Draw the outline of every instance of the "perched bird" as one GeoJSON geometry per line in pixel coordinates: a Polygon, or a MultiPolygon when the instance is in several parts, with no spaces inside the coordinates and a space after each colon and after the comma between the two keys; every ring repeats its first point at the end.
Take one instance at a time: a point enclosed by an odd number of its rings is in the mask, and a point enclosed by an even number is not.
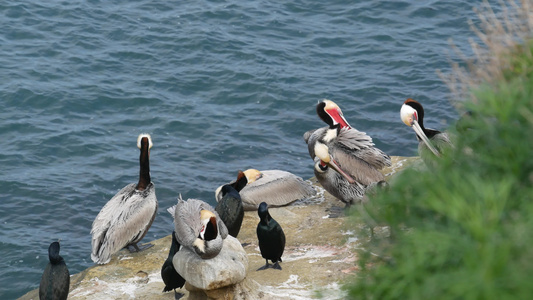
{"type": "Polygon", "coordinates": [[[404,103],[401,108],[400,115],[402,122],[408,126],[413,128],[419,141],[418,150],[420,156],[425,163],[432,165],[434,161],[434,157],[441,157],[442,154],[449,149],[453,148],[449,135],[445,132],[441,132],[437,130],[425,128],[423,123],[424,119],[424,110],[421,104],[413,99],[409,98],[404,103]]]}
{"type": "Polygon", "coordinates": [[[282,262],[281,256],[283,255],[285,244],[285,235],[281,227],[276,220],[273,219],[269,213],[268,208],[268,203],[263,202],[259,205],[258,214],[260,218],[256,231],[259,242],[259,246],[262,257],[266,260],[266,264],[257,271],[266,269],[270,267],[281,270],[282,269],[278,262],[282,262]],[[268,260],[272,260],[273,265],[269,264],[268,260]]]}
{"type": "Polygon", "coordinates": [[[309,154],[315,162],[315,175],[322,186],[331,194],[342,201],[348,206],[355,202],[360,202],[368,188],[384,182],[385,177],[379,170],[391,165],[391,158],[381,150],[375,147],[371,137],[364,132],[359,131],[349,125],[337,104],[329,100],[323,100],[316,105],[317,115],[329,126],[309,131],[304,134],[304,139],[308,145],[309,154]],[[317,155],[317,149],[322,155],[317,155]]]}
{"type": "Polygon", "coordinates": [[[172,261],[174,256],[180,249],[180,245],[176,238],[175,231],[173,231],[172,236],[172,241],[168,256],[162,267],[161,272],[161,276],[165,285],[163,292],[167,292],[178,288],[182,288],[185,284],[185,280],[175,269],[172,261]]]}
{"type": "MultiPolygon", "coordinates": [[[[286,205],[297,200],[313,197],[317,193],[312,185],[301,178],[289,172],[280,170],[269,170],[259,171],[255,169],[249,169],[244,172],[248,184],[243,189],[239,191],[243,204],[245,210],[256,210],[261,202],[265,202],[271,207],[277,207],[286,205]]],[[[215,193],[217,201],[222,200],[221,189],[223,187],[218,187],[215,193]]]]}
{"type": "Polygon", "coordinates": [[[221,191],[222,199],[217,204],[215,208],[216,211],[226,226],[230,235],[236,238],[240,230],[244,216],[244,210],[241,198],[239,192],[247,183],[246,177],[242,171],[239,171],[238,179],[233,183],[222,186],[221,191]]]}
{"type": "Polygon", "coordinates": [[[224,239],[228,236],[228,230],[216,211],[210,205],[203,201],[195,199],[189,199],[185,201],[180,198],[177,205],[170,209],[170,211],[174,210],[174,217],[176,237],[178,242],[183,246],[189,248],[198,254],[201,258],[206,259],[213,258],[221,251],[224,239]]]}
{"type": "Polygon", "coordinates": [[[329,153],[327,145],[320,143],[315,143],[315,149],[316,155],[315,159],[314,172],[315,176],[325,190],[335,197],[343,202],[348,207],[353,203],[361,202],[364,196],[366,187],[353,179],[352,175],[342,169],[338,162],[335,161],[329,153]]]}
{"type": "Polygon", "coordinates": [[[45,300],[67,299],[68,293],[69,293],[70,277],[69,271],[63,258],[59,255],[60,247],[59,242],[54,242],[50,244],[48,251],[49,255],[49,261],[43,273],[40,284],[39,291],[39,299],[45,300]]]}
{"type": "Polygon", "coordinates": [[[91,232],[92,236],[92,250],[91,257],[93,261],[99,264],[104,264],[109,262],[112,255],[121,249],[126,247],[132,252],[140,251],[152,246],[151,244],[147,244],[140,247],[136,244],[144,237],[151,226],[155,218],[158,206],[154,185],[151,181],[149,162],[149,150],[152,146],[152,141],[150,135],[146,134],[141,134],[138,138],[137,145],[140,149],[140,174],[138,183],[133,183],[128,185],[119,191],[101,210],[95,219],[93,223],[91,232]]]}

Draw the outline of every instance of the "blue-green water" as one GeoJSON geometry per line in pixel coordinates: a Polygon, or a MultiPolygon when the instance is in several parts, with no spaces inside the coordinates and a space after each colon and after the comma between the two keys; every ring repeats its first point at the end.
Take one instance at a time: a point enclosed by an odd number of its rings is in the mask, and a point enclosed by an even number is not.
{"type": "Polygon", "coordinates": [[[377,146],[391,155],[415,155],[417,144],[413,132],[399,120],[399,109],[406,98],[411,97],[425,104],[427,127],[443,128],[457,117],[449,103],[448,89],[436,74],[436,68],[449,73],[450,38],[468,54],[468,38],[474,36],[466,21],[476,18],[472,8],[481,1],[281,1],[163,1],[155,0],[101,1],[25,1],[3,0],[0,4],[0,136],[3,146],[0,156],[0,180],[3,192],[0,201],[0,299],[13,299],[38,286],[42,272],[47,262],[47,247],[53,241],[61,238],[62,252],[72,275],[94,264],[90,258],[90,230],[92,222],[103,205],[122,187],[138,179],[137,135],[144,131],[152,134],[151,172],[161,207],[145,242],[171,234],[173,221],[166,211],[180,193],[186,198],[195,197],[214,203],[214,188],[234,178],[238,169],[284,169],[306,178],[313,177],[313,168],[302,135],[307,130],[325,125],[316,116],[315,105],[319,99],[328,98],[338,102],[351,125],[370,134],[377,146]]]}

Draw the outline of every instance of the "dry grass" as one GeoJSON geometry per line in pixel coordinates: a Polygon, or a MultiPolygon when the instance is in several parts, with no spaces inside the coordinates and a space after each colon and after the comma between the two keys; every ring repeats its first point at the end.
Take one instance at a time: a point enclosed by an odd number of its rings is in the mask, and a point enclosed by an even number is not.
{"type": "MultiPolygon", "coordinates": [[[[533,36],[533,0],[520,0],[519,2],[512,0],[505,1],[501,0],[495,5],[485,0],[480,7],[474,9],[480,21],[477,27],[471,20],[469,24],[481,42],[477,42],[473,39],[469,39],[474,54],[474,58],[469,58],[451,42],[453,52],[460,57],[460,62],[452,62],[452,72],[447,74],[437,71],[440,77],[449,87],[454,99],[461,100],[470,99],[476,103],[475,95],[471,93],[472,88],[478,87],[482,83],[490,84],[502,79],[503,72],[510,62],[508,54],[517,49],[517,45],[522,45],[533,36]]],[[[452,103],[459,108],[462,102],[452,103]]]]}

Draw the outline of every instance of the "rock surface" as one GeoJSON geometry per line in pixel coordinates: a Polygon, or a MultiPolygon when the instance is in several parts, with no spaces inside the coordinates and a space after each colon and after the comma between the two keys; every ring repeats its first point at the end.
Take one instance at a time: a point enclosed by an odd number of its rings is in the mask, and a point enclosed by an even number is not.
{"type": "Polygon", "coordinates": [[[173,258],[173,265],[180,275],[181,274],[188,284],[200,289],[207,290],[213,290],[236,284],[242,281],[246,277],[248,266],[248,260],[247,255],[240,243],[236,238],[228,235],[224,242],[221,252],[215,257],[211,259],[202,259],[193,251],[185,247],[181,249],[173,258]]]}
{"type": "MultiPolygon", "coordinates": [[[[246,279],[242,282],[246,289],[256,289],[257,299],[289,299],[293,300],[308,299],[346,299],[345,293],[341,288],[344,281],[352,278],[357,271],[357,250],[360,245],[360,241],[369,238],[359,230],[360,224],[354,223],[347,218],[330,218],[331,212],[343,208],[344,204],[321,189],[313,178],[311,182],[316,185],[319,192],[315,197],[305,201],[298,201],[288,206],[269,209],[271,214],[282,226],[287,238],[287,242],[281,265],[283,270],[270,269],[255,271],[265,263],[260,253],[255,230],[259,219],[257,212],[251,211],[246,212],[238,239],[242,243],[246,244],[245,249],[249,263],[246,279]]],[[[105,265],[96,265],[72,276],[69,299],[174,299],[174,292],[162,293],[164,284],[160,276],[160,269],[168,254],[171,239],[171,235],[152,242],[153,247],[140,253],[129,253],[126,249],[113,256],[111,262],[105,265]]],[[[418,157],[392,157],[393,166],[382,171],[388,178],[409,165],[419,161],[418,157]]],[[[25,294],[20,299],[38,299],[38,288],[25,294]]],[[[177,291],[186,295],[181,299],[199,299],[189,296],[189,291],[184,288],[177,291]]],[[[243,299],[237,293],[234,299],[243,299]]],[[[217,295],[209,295],[212,299],[217,299],[217,295]]]]}

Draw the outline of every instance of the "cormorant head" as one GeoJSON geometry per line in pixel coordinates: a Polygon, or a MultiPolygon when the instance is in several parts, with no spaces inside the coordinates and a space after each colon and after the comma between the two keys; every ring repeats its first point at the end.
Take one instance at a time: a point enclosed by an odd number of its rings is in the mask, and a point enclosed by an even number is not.
{"type": "Polygon", "coordinates": [[[49,255],[49,259],[52,264],[56,264],[61,262],[63,259],[59,254],[60,250],[60,246],[59,242],[54,242],[50,244],[48,251],[49,255]]]}
{"type": "Polygon", "coordinates": [[[268,204],[265,202],[261,202],[258,208],[258,214],[261,220],[261,222],[266,222],[268,225],[268,223],[271,218],[271,217],[268,211],[268,204]]]}

